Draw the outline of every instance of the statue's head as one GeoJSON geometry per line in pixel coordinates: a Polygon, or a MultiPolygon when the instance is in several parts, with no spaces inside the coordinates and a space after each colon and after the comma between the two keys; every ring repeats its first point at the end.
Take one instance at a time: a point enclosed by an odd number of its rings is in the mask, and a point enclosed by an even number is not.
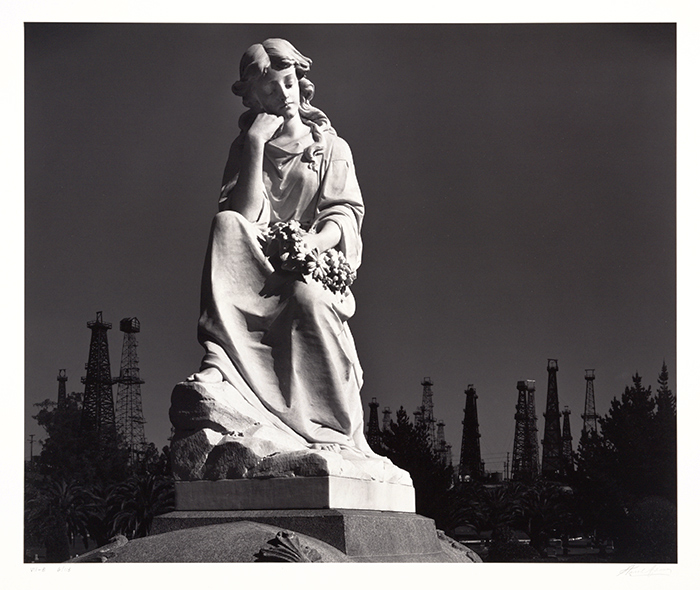
{"type": "Polygon", "coordinates": [[[272,38],[249,47],[244,54],[240,63],[239,73],[240,79],[233,84],[232,90],[235,95],[242,97],[244,106],[256,110],[260,107],[254,91],[257,83],[265,76],[269,69],[278,70],[284,70],[293,67],[299,82],[300,98],[302,103],[302,107],[308,105],[314,94],[314,85],[305,77],[312,64],[312,60],[304,56],[290,43],[284,39],[272,38]]]}
{"type": "Polygon", "coordinates": [[[256,116],[264,109],[259,98],[258,90],[264,86],[264,81],[269,70],[283,71],[293,67],[299,87],[299,98],[298,113],[303,123],[310,127],[314,143],[305,149],[302,160],[309,162],[312,169],[327,142],[326,135],[336,133],[324,112],[309,103],[314,95],[314,85],[306,76],[312,64],[311,60],[303,55],[288,41],[272,37],[261,43],[253,45],[246,50],[240,62],[240,79],[233,84],[232,90],[235,95],[242,97],[244,106],[250,108],[239,118],[239,127],[244,132],[248,131],[256,116]]]}

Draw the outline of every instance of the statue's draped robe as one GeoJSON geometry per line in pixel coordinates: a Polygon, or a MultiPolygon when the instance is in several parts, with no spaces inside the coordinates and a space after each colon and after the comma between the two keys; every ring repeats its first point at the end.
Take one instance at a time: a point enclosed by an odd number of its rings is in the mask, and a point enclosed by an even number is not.
{"type": "Polygon", "coordinates": [[[270,222],[297,220],[306,230],[332,221],[340,227],[342,237],[338,246],[354,270],[360,265],[362,249],[360,234],[364,210],[350,149],[344,140],[329,131],[326,145],[312,163],[303,160],[302,149],[293,154],[271,144],[266,145],[263,166],[265,199],[257,220],[252,223],[229,208],[228,196],[237,179],[241,161],[242,141],[240,137],[233,143],[225,173],[219,212],[213,222],[202,282],[201,315],[198,328],[199,341],[207,350],[201,368],[216,367],[250,404],[270,418],[273,424],[306,443],[335,443],[366,453],[370,451],[363,434],[363,415],[360,396],[362,372],[347,321],[354,313],[355,302],[350,290],[344,295],[333,294],[311,279],[307,283],[297,280],[279,282],[280,277],[263,253],[259,236],[270,222]],[[262,296],[261,292],[273,283],[275,295],[262,296]]]}

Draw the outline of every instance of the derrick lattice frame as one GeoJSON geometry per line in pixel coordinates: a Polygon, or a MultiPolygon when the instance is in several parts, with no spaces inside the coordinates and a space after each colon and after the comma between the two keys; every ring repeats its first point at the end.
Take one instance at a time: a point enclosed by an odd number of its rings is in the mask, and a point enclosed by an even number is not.
{"type": "Polygon", "coordinates": [[[518,400],[515,417],[516,423],[513,451],[513,459],[511,477],[516,480],[531,480],[539,476],[539,459],[535,404],[535,383],[532,379],[527,381],[519,381],[517,385],[518,391],[518,400]]]}
{"type": "Polygon", "coordinates": [[[548,385],[546,405],[546,412],[544,413],[545,423],[542,452],[542,475],[549,479],[555,479],[562,474],[562,440],[558,394],[557,377],[558,365],[556,359],[548,359],[548,385]]]}
{"type": "Polygon", "coordinates": [[[584,411],[583,415],[581,416],[583,420],[583,432],[589,434],[593,433],[598,434],[598,416],[596,412],[595,404],[594,387],[593,382],[595,378],[594,369],[586,369],[585,372],[586,387],[584,411]]]}
{"type": "Polygon", "coordinates": [[[562,438],[562,467],[566,476],[571,476],[574,470],[572,440],[570,424],[570,415],[571,413],[567,405],[562,412],[563,417],[562,438]]]}
{"type": "Polygon", "coordinates": [[[452,466],[452,448],[450,444],[448,444],[445,435],[445,423],[442,419],[437,421],[436,446],[436,450],[441,461],[444,466],[452,466]]]}
{"type": "Polygon", "coordinates": [[[80,379],[85,386],[81,419],[81,432],[93,432],[97,438],[98,444],[108,447],[113,446],[115,434],[115,415],[111,372],[107,332],[112,327],[111,323],[102,321],[102,312],[97,312],[96,320],[88,322],[87,326],[92,332],[91,337],[88,362],[86,364],[86,376],[80,379]]]}
{"type": "Polygon", "coordinates": [[[459,470],[458,476],[462,479],[470,478],[475,479],[481,478],[484,474],[484,464],[481,458],[480,443],[480,437],[477,408],[477,402],[478,396],[473,385],[469,384],[465,392],[466,397],[464,413],[464,418],[462,422],[463,428],[459,470]]]}
{"type": "Polygon", "coordinates": [[[66,383],[68,379],[66,375],[66,369],[59,369],[59,373],[57,377],[57,380],[59,384],[58,387],[57,406],[60,411],[66,406],[67,396],[66,383]]]}
{"type": "Polygon", "coordinates": [[[429,377],[425,377],[422,382],[423,387],[422,404],[419,409],[421,414],[420,417],[420,421],[426,430],[431,447],[431,448],[436,449],[436,422],[434,416],[433,394],[432,389],[433,382],[429,377]]]}
{"type": "Polygon", "coordinates": [[[117,400],[116,421],[120,444],[128,453],[129,461],[133,463],[139,461],[144,457],[147,445],[144,428],[145,421],[143,416],[141,390],[141,386],[144,382],[140,377],[139,363],[136,334],[140,331],[140,324],[136,318],[125,318],[120,323],[120,329],[124,334],[119,377],[114,380],[117,384],[117,400]]]}
{"type": "Polygon", "coordinates": [[[382,433],[379,426],[378,411],[379,405],[375,396],[369,404],[370,410],[367,432],[367,441],[373,448],[377,448],[381,443],[382,437],[382,433]]]}
{"type": "Polygon", "coordinates": [[[389,432],[391,428],[390,429],[391,421],[391,412],[390,407],[386,406],[383,411],[383,415],[382,432],[389,432]]]}

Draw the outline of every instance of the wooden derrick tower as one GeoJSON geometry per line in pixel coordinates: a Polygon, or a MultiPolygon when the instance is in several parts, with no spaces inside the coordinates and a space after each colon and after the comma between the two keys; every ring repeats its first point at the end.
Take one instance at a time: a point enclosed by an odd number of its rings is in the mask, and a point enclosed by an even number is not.
{"type": "Polygon", "coordinates": [[[537,420],[535,404],[535,380],[526,380],[527,394],[527,409],[528,413],[527,428],[526,456],[529,466],[530,477],[535,478],[540,474],[540,468],[537,420]]]}
{"type": "Polygon", "coordinates": [[[417,408],[413,413],[414,418],[413,423],[414,427],[419,428],[423,427],[423,412],[421,407],[417,407],[417,408]]]}
{"type": "Polygon", "coordinates": [[[562,474],[562,441],[558,395],[557,378],[558,365],[556,359],[548,359],[548,385],[546,405],[544,436],[542,442],[542,476],[548,479],[556,479],[562,474]]]}
{"type": "Polygon", "coordinates": [[[57,379],[59,383],[58,389],[57,404],[57,409],[62,412],[65,409],[67,401],[66,383],[68,379],[66,375],[66,369],[59,369],[59,373],[57,379]]]}
{"type": "Polygon", "coordinates": [[[110,365],[107,332],[112,327],[111,323],[102,321],[102,311],[97,311],[96,320],[88,322],[87,327],[92,331],[89,353],[89,358],[86,364],[86,376],[80,379],[85,386],[80,428],[82,433],[91,433],[95,435],[99,445],[105,447],[112,447],[116,443],[115,418],[111,371],[110,365]]]}
{"type": "Polygon", "coordinates": [[[480,438],[477,409],[477,395],[473,385],[469,384],[467,390],[465,390],[466,398],[464,413],[462,442],[458,475],[460,480],[475,479],[480,479],[484,474],[484,464],[481,458],[480,447],[480,438]]]}
{"type": "Polygon", "coordinates": [[[437,453],[443,466],[450,467],[452,466],[452,445],[446,442],[445,433],[445,422],[442,420],[437,421],[436,448],[437,453]]]}
{"type": "Polygon", "coordinates": [[[389,432],[391,429],[391,411],[389,406],[386,406],[383,411],[383,415],[382,432],[389,432]]]}
{"type": "Polygon", "coordinates": [[[376,397],[373,397],[370,403],[369,402],[370,412],[367,433],[367,441],[371,448],[375,451],[381,447],[382,439],[382,433],[379,427],[378,410],[379,405],[376,397]]]}
{"type": "Polygon", "coordinates": [[[595,378],[594,369],[586,369],[585,372],[586,387],[584,413],[582,416],[583,424],[582,435],[597,433],[598,429],[597,425],[598,417],[596,413],[595,403],[593,382],[595,378]]]}
{"type": "Polygon", "coordinates": [[[573,474],[574,468],[573,457],[572,438],[570,426],[570,421],[569,417],[571,413],[568,406],[565,406],[563,411],[562,444],[562,467],[564,475],[569,479],[573,474]]]}
{"type": "Polygon", "coordinates": [[[119,377],[114,381],[118,384],[117,393],[117,406],[116,421],[120,444],[128,452],[129,462],[134,463],[140,461],[145,455],[147,445],[145,437],[140,384],[145,382],[140,378],[136,334],[140,332],[140,321],[134,317],[121,319],[120,330],[124,333],[119,377]]]}
{"type": "Polygon", "coordinates": [[[420,408],[421,414],[420,420],[426,430],[431,448],[436,449],[436,422],[434,416],[433,395],[432,388],[433,382],[429,377],[425,377],[422,382],[423,387],[422,404],[420,408]]]}
{"type": "Polygon", "coordinates": [[[516,423],[513,451],[512,479],[522,481],[531,481],[539,475],[539,458],[534,394],[535,390],[535,380],[518,381],[517,385],[518,393],[518,400],[515,417],[516,423]]]}

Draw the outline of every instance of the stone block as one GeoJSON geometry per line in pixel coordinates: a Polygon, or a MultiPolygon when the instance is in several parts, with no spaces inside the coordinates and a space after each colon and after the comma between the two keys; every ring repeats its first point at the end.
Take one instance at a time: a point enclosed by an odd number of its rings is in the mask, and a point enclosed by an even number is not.
{"type": "Polygon", "coordinates": [[[330,476],[320,477],[299,477],[205,481],[175,481],[176,510],[253,510],[334,508],[405,512],[415,512],[415,494],[412,486],[367,480],[330,476]]]}

